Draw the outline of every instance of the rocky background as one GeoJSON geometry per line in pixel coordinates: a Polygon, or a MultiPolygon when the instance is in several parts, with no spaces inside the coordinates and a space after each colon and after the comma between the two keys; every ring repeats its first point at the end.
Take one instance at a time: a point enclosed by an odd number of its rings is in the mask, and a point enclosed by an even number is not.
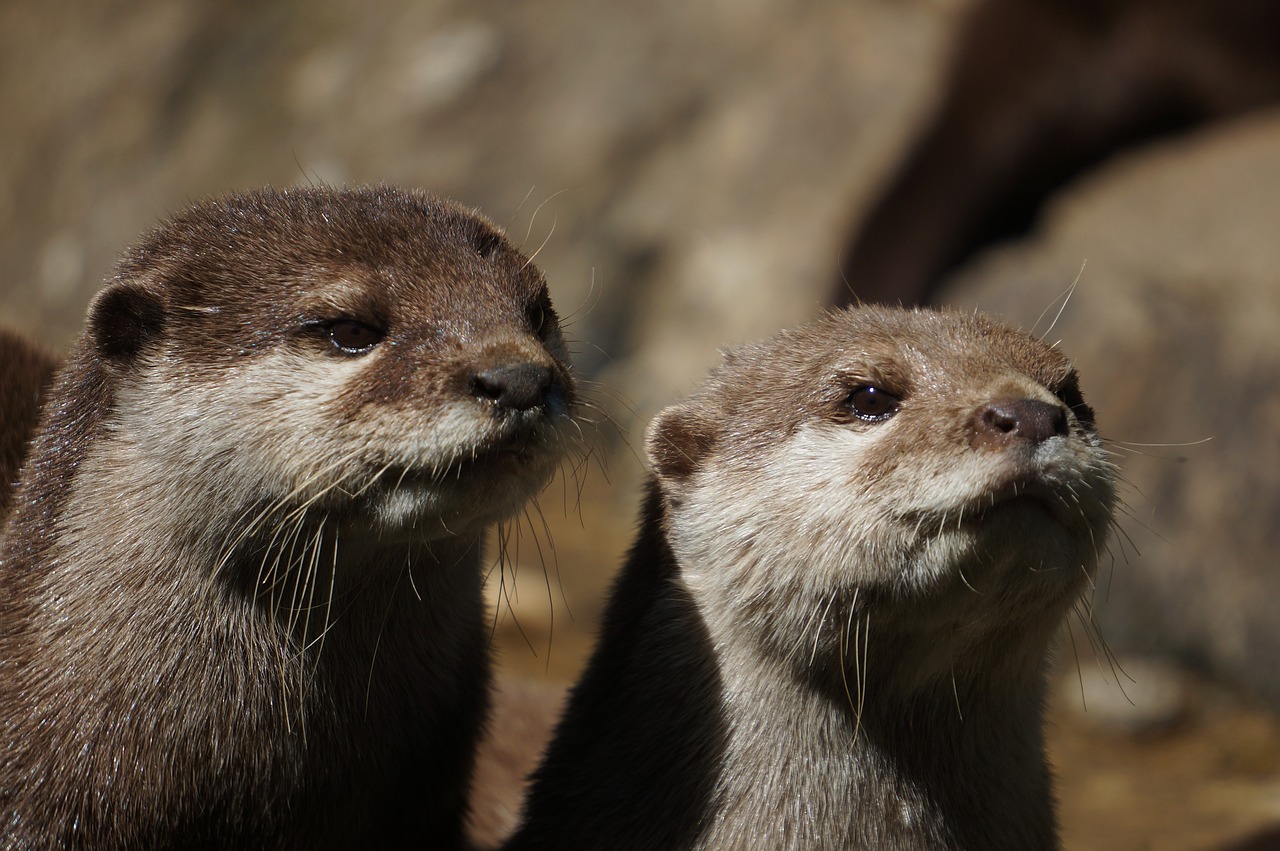
{"type": "MultiPolygon", "coordinates": [[[[117,253],[141,232],[196,197],[265,184],[390,182],[425,187],[482,209],[538,258],[570,335],[598,431],[598,450],[580,472],[556,483],[514,533],[516,576],[494,584],[496,638],[506,667],[569,681],[587,649],[603,591],[628,542],[642,468],[638,458],[644,422],[692,386],[724,347],[806,319],[830,301],[849,238],[947,96],[948,59],[976,0],[650,0],[646,2],[402,0],[134,0],[7,0],[0,20],[0,321],[65,349],[117,253]]],[[[1055,701],[1053,744],[1067,848],[1099,849],[1263,847],[1280,820],[1280,631],[1275,613],[1280,578],[1280,109],[1260,99],[1119,152],[1055,187],[1027,232],[967,257],[947,273],[935,297],[1045,331],[1073,282],[1077,282],[1051,333],[1078,360],[1087,394],[1126,471],[1125,514],[1094,601],[1110,650],[1092,647],[1078,623],[1064,642],[1062,695],[1055,701]]]]}

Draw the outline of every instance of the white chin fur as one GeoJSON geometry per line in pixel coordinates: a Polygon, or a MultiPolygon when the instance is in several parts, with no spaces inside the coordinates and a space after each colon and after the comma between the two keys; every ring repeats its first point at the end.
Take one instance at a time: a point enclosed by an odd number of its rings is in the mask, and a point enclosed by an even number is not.
{"type": "Polygon", "coordinates": [[[414,537],[426,540],[477,534],[486,527],[512,517],[544,485],[542,481],[488,481],[426,485],[419,483],[408,483],[385,492],[374,499],[368,509],[367,518],[372,529],[382,537],[414,537]]]}

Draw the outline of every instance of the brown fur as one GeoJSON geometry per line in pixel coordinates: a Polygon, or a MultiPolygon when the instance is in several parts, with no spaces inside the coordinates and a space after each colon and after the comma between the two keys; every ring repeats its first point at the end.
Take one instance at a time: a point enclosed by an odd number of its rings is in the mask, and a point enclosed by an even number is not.
{"type": "Polygon", "coordinates": [[[839,313],[733,353],[692,398],[661,413],[650,428],[647,449],[654,468],[635,545],[613,589],[596,650],[571,699],[527,800],[524,822],[507,849],[615,849],[1051,849],[1057,844],[1042,733],[1045,658],[1051,637],[1092,576],[1110,521],[1114,476],[1069,362],[1053,347],[980,316],[864,308],[839,313]]]}
{"type": "Polygon", "coordinates": [[[29,443],[34,433],[45,391],[57,366],[56,358],[34,343],[8,330],[0,328],[0,529],[8,514],[13,490],[17,482],[18,472],[25,458],[29,443]]]}
{"type": "Polygon", "coordinates": [[[163,225],[128,253],[91,307],[88,323],[50,397],[0,550],[0,846],[28,848],[459,848],[474,747],[486,713],[487,661],[479,557],[485,527],[510,515],[547,480],[562,452],[573,392],[558,324],[539,272],[480,217],[426,194],[387,189],[265,191],[203,203],[163,225]]]}

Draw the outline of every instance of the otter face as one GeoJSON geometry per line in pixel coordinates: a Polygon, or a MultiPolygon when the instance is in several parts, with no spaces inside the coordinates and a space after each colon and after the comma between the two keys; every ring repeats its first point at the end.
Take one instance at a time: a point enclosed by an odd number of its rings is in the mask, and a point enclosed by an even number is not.
{"type": "Polygon", "coordinates": [[[1025,618],[1054,626],[1093,574],[1109,526],[1115,477],[1068,359],[1043,342],[979,316],[863,308],[830,315],[812,325],[733,352],[693,398],[660,414],[648,436],[650,457],[668,500],[672,543],[690,587],[728,603],[737,618],[768,624],[787,647],[826,610],[851,613],[855,605],[893,608],[893,622],[921,634],[969,627],[972,634],[1025,618]]]}
{"type": "Polygon", "coordinates": [[[484,219],[425,195],[381,188],[345,191],[317,189],[238,196],[199,206],[162,227],[126,258],[115,281],[98,297],[91,314],[90,337],[105,362],[129,380],[116,382],[115,431],[144,458],[162,456],[235,507],[274,505],[282,512],[306,510],[382,538],[432,539],[470,533],[512,514],[548,481],[563,452],[575,396],[560,327],[541,274],[484,219]]]}

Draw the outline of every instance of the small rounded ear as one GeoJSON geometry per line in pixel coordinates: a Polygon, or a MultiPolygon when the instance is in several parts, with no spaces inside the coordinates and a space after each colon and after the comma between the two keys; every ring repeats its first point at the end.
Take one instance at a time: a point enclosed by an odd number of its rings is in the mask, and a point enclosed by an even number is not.
{"type": "Polygon", "coordinates": [[[665,482],[678,483],[686,482],[717,444],[719,433],[718,421],[711,418],[706,411],[685,403],[668,407],[658,414],[647,429],[646,448],[650,462],[657,476],[665,482]]]}
{"type": "Polygon", "coordinates": [[[149,343],[159,337],[164,327],[164,306],[159,295],[135,282],[111,284],[97,295],[90,308],[88,323],[89,335],[99,355],[108,360],[119,362],[131,360],[149,343]]]}

